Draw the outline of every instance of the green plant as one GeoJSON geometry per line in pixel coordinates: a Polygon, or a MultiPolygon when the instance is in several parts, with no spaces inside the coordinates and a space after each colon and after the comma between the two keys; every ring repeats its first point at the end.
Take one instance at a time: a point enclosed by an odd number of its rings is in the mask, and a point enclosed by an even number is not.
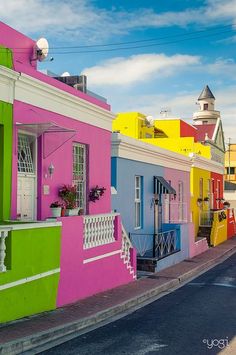
{"type": "Polygon", "coordinates": [[[77,207],[77,196],[76,187],[71,185],[63,185],[63,187],[59,189],[59,195],[63,201],[66,208],[67,209],[73,209],[77,207]]]}
{"type": "Polygon", "coordinates": [[[58,201],[54,201],[56,202],[51,203],[50,208],[57,208],[62,207],[62,204],[58,201]]]}

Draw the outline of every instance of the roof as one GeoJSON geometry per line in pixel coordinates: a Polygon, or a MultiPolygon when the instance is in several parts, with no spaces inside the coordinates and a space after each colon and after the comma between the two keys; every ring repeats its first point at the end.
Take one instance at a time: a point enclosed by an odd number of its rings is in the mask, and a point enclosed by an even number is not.
{"type": "Polygon", "coordinates": [[[212,139],[216,125],[217,124],[203,124],[201,125],[195,125],[193,126],[197,129],[196,138],[197,136],[197,141],[205,141],[205,137],[207,132],[208,138],[212,139]]]}
{"type": "Polygon", "coordinates": [[[198,99],[199,100],[207,99],[211,98],[215,99],[215,98],[210,89],[207,84],[202,91],[198,99]]]}
{"type": "Polygon", "coordinates": [[[228,181],[225,181],[224,184],[224,189],[226,190],[230,190],[235,191],[236,189],[236,184],[228,181]]]}

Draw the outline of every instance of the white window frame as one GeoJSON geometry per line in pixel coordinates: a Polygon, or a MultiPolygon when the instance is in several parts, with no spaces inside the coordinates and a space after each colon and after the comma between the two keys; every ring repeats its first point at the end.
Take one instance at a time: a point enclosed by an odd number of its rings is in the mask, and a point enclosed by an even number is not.
{"type": "Polygon", "coordinates": [[[135,195],[134,202],[135,216],[134,225],[134,229],[141,229],[142,227],[142,176],[135,176],[135,195]]]}
{"type": "Polygon", "coordinates": [[[87,195],[87,191],[86,187],[87,181],[86,176],[87,178],[87,148],[85,144],[77,143],[73,143],[73,150],[72,155],[73,153],[72,162],[72,185],[76,186],[78,195],[77,198],[77,204],[79,209],[83,209],[83,213],[85,214],[86,213],[87,201],[86,197],[87,195]],[[75,149],[82,150],[82,155],[81,155],[77,153],[75,155],[75,149]],[[82,165],[82,174],[76,176],[76,173],[80,173],[79,172],[82,165]],[[74,169],[74,168],[76,164],[76,169],[74,169]],[[78,166],[81,165],[80,167],[78,166]]]}

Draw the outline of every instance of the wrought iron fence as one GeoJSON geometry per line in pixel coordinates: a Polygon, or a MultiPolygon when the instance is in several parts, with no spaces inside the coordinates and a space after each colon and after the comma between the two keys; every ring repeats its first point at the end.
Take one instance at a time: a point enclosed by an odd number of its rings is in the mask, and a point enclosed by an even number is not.
{"type": "Polygon", "coordinates": [[[176,230],[168,230],[170,231],[161,232],[157,234],[143,234],[131,233],[129,234],[131,241],[137,252],[137,255],[143,257],[143,256],[148,257],[160,259],[164,258],[181,250],[178,241],[178,236],[176,230]]]}
{"type": "Polygon", "coordinates": [[[165,232],[161,232],[156,235],[155,242],[155,256],[157,259],[161,259],[166,257],[179,251],[180,251],[180,248],[177,237],[178,238],[176,230],[170,230],[165,232]]]}

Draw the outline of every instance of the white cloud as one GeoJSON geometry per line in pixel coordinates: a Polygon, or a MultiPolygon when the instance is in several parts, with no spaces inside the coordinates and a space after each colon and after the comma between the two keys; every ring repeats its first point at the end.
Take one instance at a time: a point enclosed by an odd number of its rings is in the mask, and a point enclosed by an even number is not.
{"type": "Polygon", "coordinates": [[[73,0],[69,1],[61,0],[53,0],[49,1],[39,0],[8,0],[0,8],[0,17],[2,21],[19,30],[29,35],[44,34],[57,36],[61,41],[64,37],[66,41],[74,39],[78,40],[78,45],[87,41],[92,42],[96,41],[100,43],[109,38],[115,35],[126,34],[133,30],[139,30],[152,27],[157,28],[171,26],[185,27],[190,24],[202,24],[208,26],[225,21],[232,21],[236,23],[236,0],[210,0],[206,1],[204,6],[193,9],[186,9],[182,11],[155,12],[151,7],[147,8],[138,9],[131,11],[127,11],[114,8],[110,10],[96,6],[92,0],[73,0]]]}
{"type": "Polygon", "coordinates": [[[199,64],[200,62],[200,57],[196,56],[184,55],[177,54],[172,56],[168,56],[164,54],[143,54],[139,55],[135,55],[127,58],[117,58],[108,60],[101,64],[90,68],[85,68],[81,73],[88,76],[89,83],[92,87],[105,85],[114,86],[118,85],[123,86],[133,84],[139,82],[144,82],[150,78],[153,79],[153,75],[157,76],[171,76],[178,68],[178,71],[185,69],[189,66],[199,64]]]}

